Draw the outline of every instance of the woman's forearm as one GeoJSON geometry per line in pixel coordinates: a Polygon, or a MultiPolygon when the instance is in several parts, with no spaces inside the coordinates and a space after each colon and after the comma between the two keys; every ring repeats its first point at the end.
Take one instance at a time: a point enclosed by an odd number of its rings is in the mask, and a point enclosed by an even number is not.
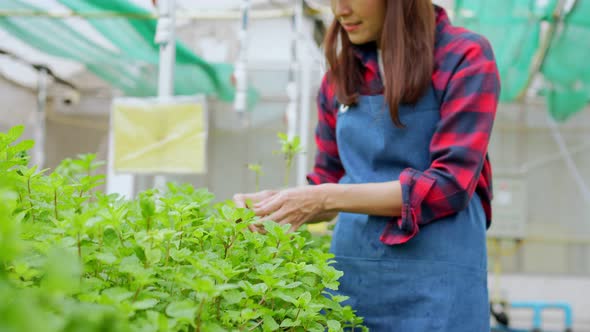
{"type": "Polygon", "coordinates": [[[366,214],[380,216],[389,216],[393,217],[401,215],[402,203],[402,191],[400,181],[390,181],[392,182],[359,184],[326,184],[318,186],[322,196],[325,210],[329,212],[344,212],[366,214]]]}

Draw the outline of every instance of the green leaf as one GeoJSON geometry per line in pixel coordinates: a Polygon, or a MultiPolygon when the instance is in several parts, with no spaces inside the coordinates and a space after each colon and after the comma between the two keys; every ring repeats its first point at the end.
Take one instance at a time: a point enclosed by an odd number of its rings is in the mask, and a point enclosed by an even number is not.
{"type": "Polygon", "coordinates": [[[274,292],[273,291],[273,296],[274,296],[294,305],[297,305],[298,303],[297,299],[282,292],[278,291],[274,292]]]}
{"type": "Polygon", "coordinates": [[[297,302],[297,306],[299,307],[303,307],[307,306],[310,302],[312,297],[310,293],[309,292],[305,292],[298,298],[297,302]]]}
{"type": "Polygon", "coordinates": [[[241,311],[241,316],[244,321],[248,321],[253,320],[259,317],[260,317],[261,314],[258,312],[250,308],[246,308],[242,310],[241,311]]]}
{"type": "Polygon", "coordinates": [[[288,139],[288,135],[286,133],[280,132],[278,134],[277,132],[277,137],[282,141],[287,141],[288,139]]]}
{"type": "Polygon", "coordinates": [[[117,287],[113,287],[115,288],[110,288],[105,290],[102,292],[102,296],[108,299],[114,303],[118,303],[131,298],[132,297],[134,293],[125,288],[117,287]]]}
{"type": "Polygon", "coordinates": [[[138,310],[145,310],[151,308],[153,308],[159,301],[156,299],[146,299],[144,300],[138,301],[133,303],[133,308],[137,309],[138,310]]]}
{"type": "Polygon", "coordinates": [[[181,262],[185,261],[189,257],[190,257],[192,253],[189,249],[185,248],[179,250],[175,248],[171,248],[173,249],[170,249],[170,256],[173,260],[177,262],[181,262]]]}
{"type": "Polygon", "coordinates": [[[13,146],[14,151],[17,152],[27,151],[33,148],[35,144],[36,143],[32,140],[24,140],[18,143],[13,146]]]}
{"type": "Polygon", "coordinates": [[[183,318],[191,321],[194,319],[196,312],[198,308],[195,303],[189,300],[184,300],[182,301],[174,302],[169,304],[166,309],[166,314],[173,318],[183,318]]]}
{"type": "Polygon", "coordinates": [[[280,325],[281,328],[288,327],[293,327],[297,326],[301,324],[300,320],[293,321],[292,319],[288,318],[284,319],[280,325]]]}
{"type": "Polygon", "coordinates": [[[115,263],[117,261],[117,257],[115,256],[111,253],[98,253],[96,254],[95,255],[96,259],[105,264],[109,264],[108,265],[115,263]]]}
{"type": "Polygon", "coordinates": [[[243,299],[247,297],[245,293],[237,290],[229,290],[231,291],[224,292],[222,296],[225,301],[229,304],[236,304],[240,302],[243,299]]]}
{"type": "Polygon", "coordinates": [[[162,253],[160,249],[147,249],[146,248],[145,253],[146,258],[150,265],[153,265],[159,262],[162,256],[162,253]]]}
{"type": "Polygon", "coordinates": [[[263,316],[263,322],[264,320],[263,327],[264,331],[275,331],[279,329],[280,327],[279,325],[271,315],[268,314],[263,316]]]}
{"type": "Polygon", "coordinates": [[[19,125],[15,126],[10,129],[9,130],[7,134],[8,136],[11,140],[15,140],[20,137],[23,133],[25,128],[23,125],[19,125]]]}
{"type": "Polygon", "coordinates": [[[301,282],[297,281],[299,282],[294,282],[284,286],[281,288],[290,289],[296,288],[302,285],[302,282],[301,282]]]}
{"type": "Polygon", "coordinates": [[[323,325],[317,322],[313,322],[311,325],[307,326],[307,331],[312,332],[325,332],[325,329],[323,325]]]}
{"type": "Polygon", "coordinates": [[[341,325],[338,321],[332,320],[328,320],[327,323],[328,331],[331,332],[337,332],[341,331],[341,325]]]}

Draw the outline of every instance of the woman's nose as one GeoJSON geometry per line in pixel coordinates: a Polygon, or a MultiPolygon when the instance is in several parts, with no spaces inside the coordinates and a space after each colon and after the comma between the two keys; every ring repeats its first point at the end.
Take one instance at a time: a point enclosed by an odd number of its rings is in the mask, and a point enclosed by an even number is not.
{"type": "Polygon", "coordinates": [[[332,0],[332,6],[333,12],[336,17],[337,18],[350,16],[352,14],[352,10],[350,4],[350,0],[332,0]]]}

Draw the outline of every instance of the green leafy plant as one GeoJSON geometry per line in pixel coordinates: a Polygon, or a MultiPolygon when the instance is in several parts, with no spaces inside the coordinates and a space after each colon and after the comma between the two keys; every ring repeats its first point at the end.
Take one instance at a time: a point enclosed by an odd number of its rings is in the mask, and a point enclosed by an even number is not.
{"type": "Polygon", "coordinates": [[[286,188],[290,182],[289,180],[293,162],[297,154],[302,151],[302,147],[300,143],[300,137],[296,136],[290,139],[286,133],[278,132],[277,136],[281,145],[280,155],[282,153],[285,163],[285,167],[284,184],[286,188]]]}
{"type": "Polygon", "coordinates": [[[362,321],[351,308],[340,305],[346,298],[330,294],[343,274],[331,266],[333,256],[325,251],[325,245],[313,241],[309,232],[287,233],[289,227],[270,222],[264,223],[266,235],[248,231],[248,225],[259,222],[252,211],[235,207],[231,202],[213,204],[212,193],[186,185],[169,184],[165,194],[154,189],[140,193],[138,199],[128,200],[116,195],[107,195],[95,189],[103,182],[103,176],[93,174],[99,165],[93,155],[83,155],[74,160],[66,160],[51,174],[26,166],[28,159],[26,152],[33,144],[28,140],[14,145],[23,128],[18,126],[6,134],[0,133],[0,297],[5,300],[0,302],[0,330],[27,331],[316,331],[335,331],[362,326],[362,321]]]}
{"type": "Polygon", "coordinates": [[[255,189],[257,192],[260,191],[260,179],[263,174],[262,167],[262,165],[258,163],[251,163],[253,164],[248,164],[248,169],[253,172],[255,173],[255,189]]]}

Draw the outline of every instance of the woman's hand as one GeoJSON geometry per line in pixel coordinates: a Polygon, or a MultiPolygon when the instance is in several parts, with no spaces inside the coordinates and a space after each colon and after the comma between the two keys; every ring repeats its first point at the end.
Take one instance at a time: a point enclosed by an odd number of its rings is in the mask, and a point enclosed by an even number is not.
{"type": "MultiPolygon", "coordinates": [[[[241,194],[236,194],[232,197],[234,202],[238,208],[248,208],[252,209],[254,207],[251,205],[257,203],[274,196],[278,193],[278,191],[270,190],[267,190],[255,193],[241,194]]],[[[258,226],[251,223],[248,227],[250,231],[255,232],[264,233],[264,229],[262,226],[258,226]]]]}
{"type": "Polygon", "coordinates": [[[295,231],[304,224],[308,222],[315,221],[321,216],[325,216],[327,212],[325,208],[325,196],[322,190],[316,186],[307,186],[279,191],[272,194],[266,194],[267,197],[254,204],[253,210],[257,216],[263,217],[259,221],[271,220],[283,225],[288,224],[292,225],[290,231],[295,231]]]}
{"type": "Polygon", "coordinates": [[[238,208],[253,208],[253,206],[249,206],[249,204],[255,204],[265,200],[276,195],[279,191],[271,190],[267,190],[255,193],[241,194],[236,194],[232,197],[234,202],[238,208]]]}

